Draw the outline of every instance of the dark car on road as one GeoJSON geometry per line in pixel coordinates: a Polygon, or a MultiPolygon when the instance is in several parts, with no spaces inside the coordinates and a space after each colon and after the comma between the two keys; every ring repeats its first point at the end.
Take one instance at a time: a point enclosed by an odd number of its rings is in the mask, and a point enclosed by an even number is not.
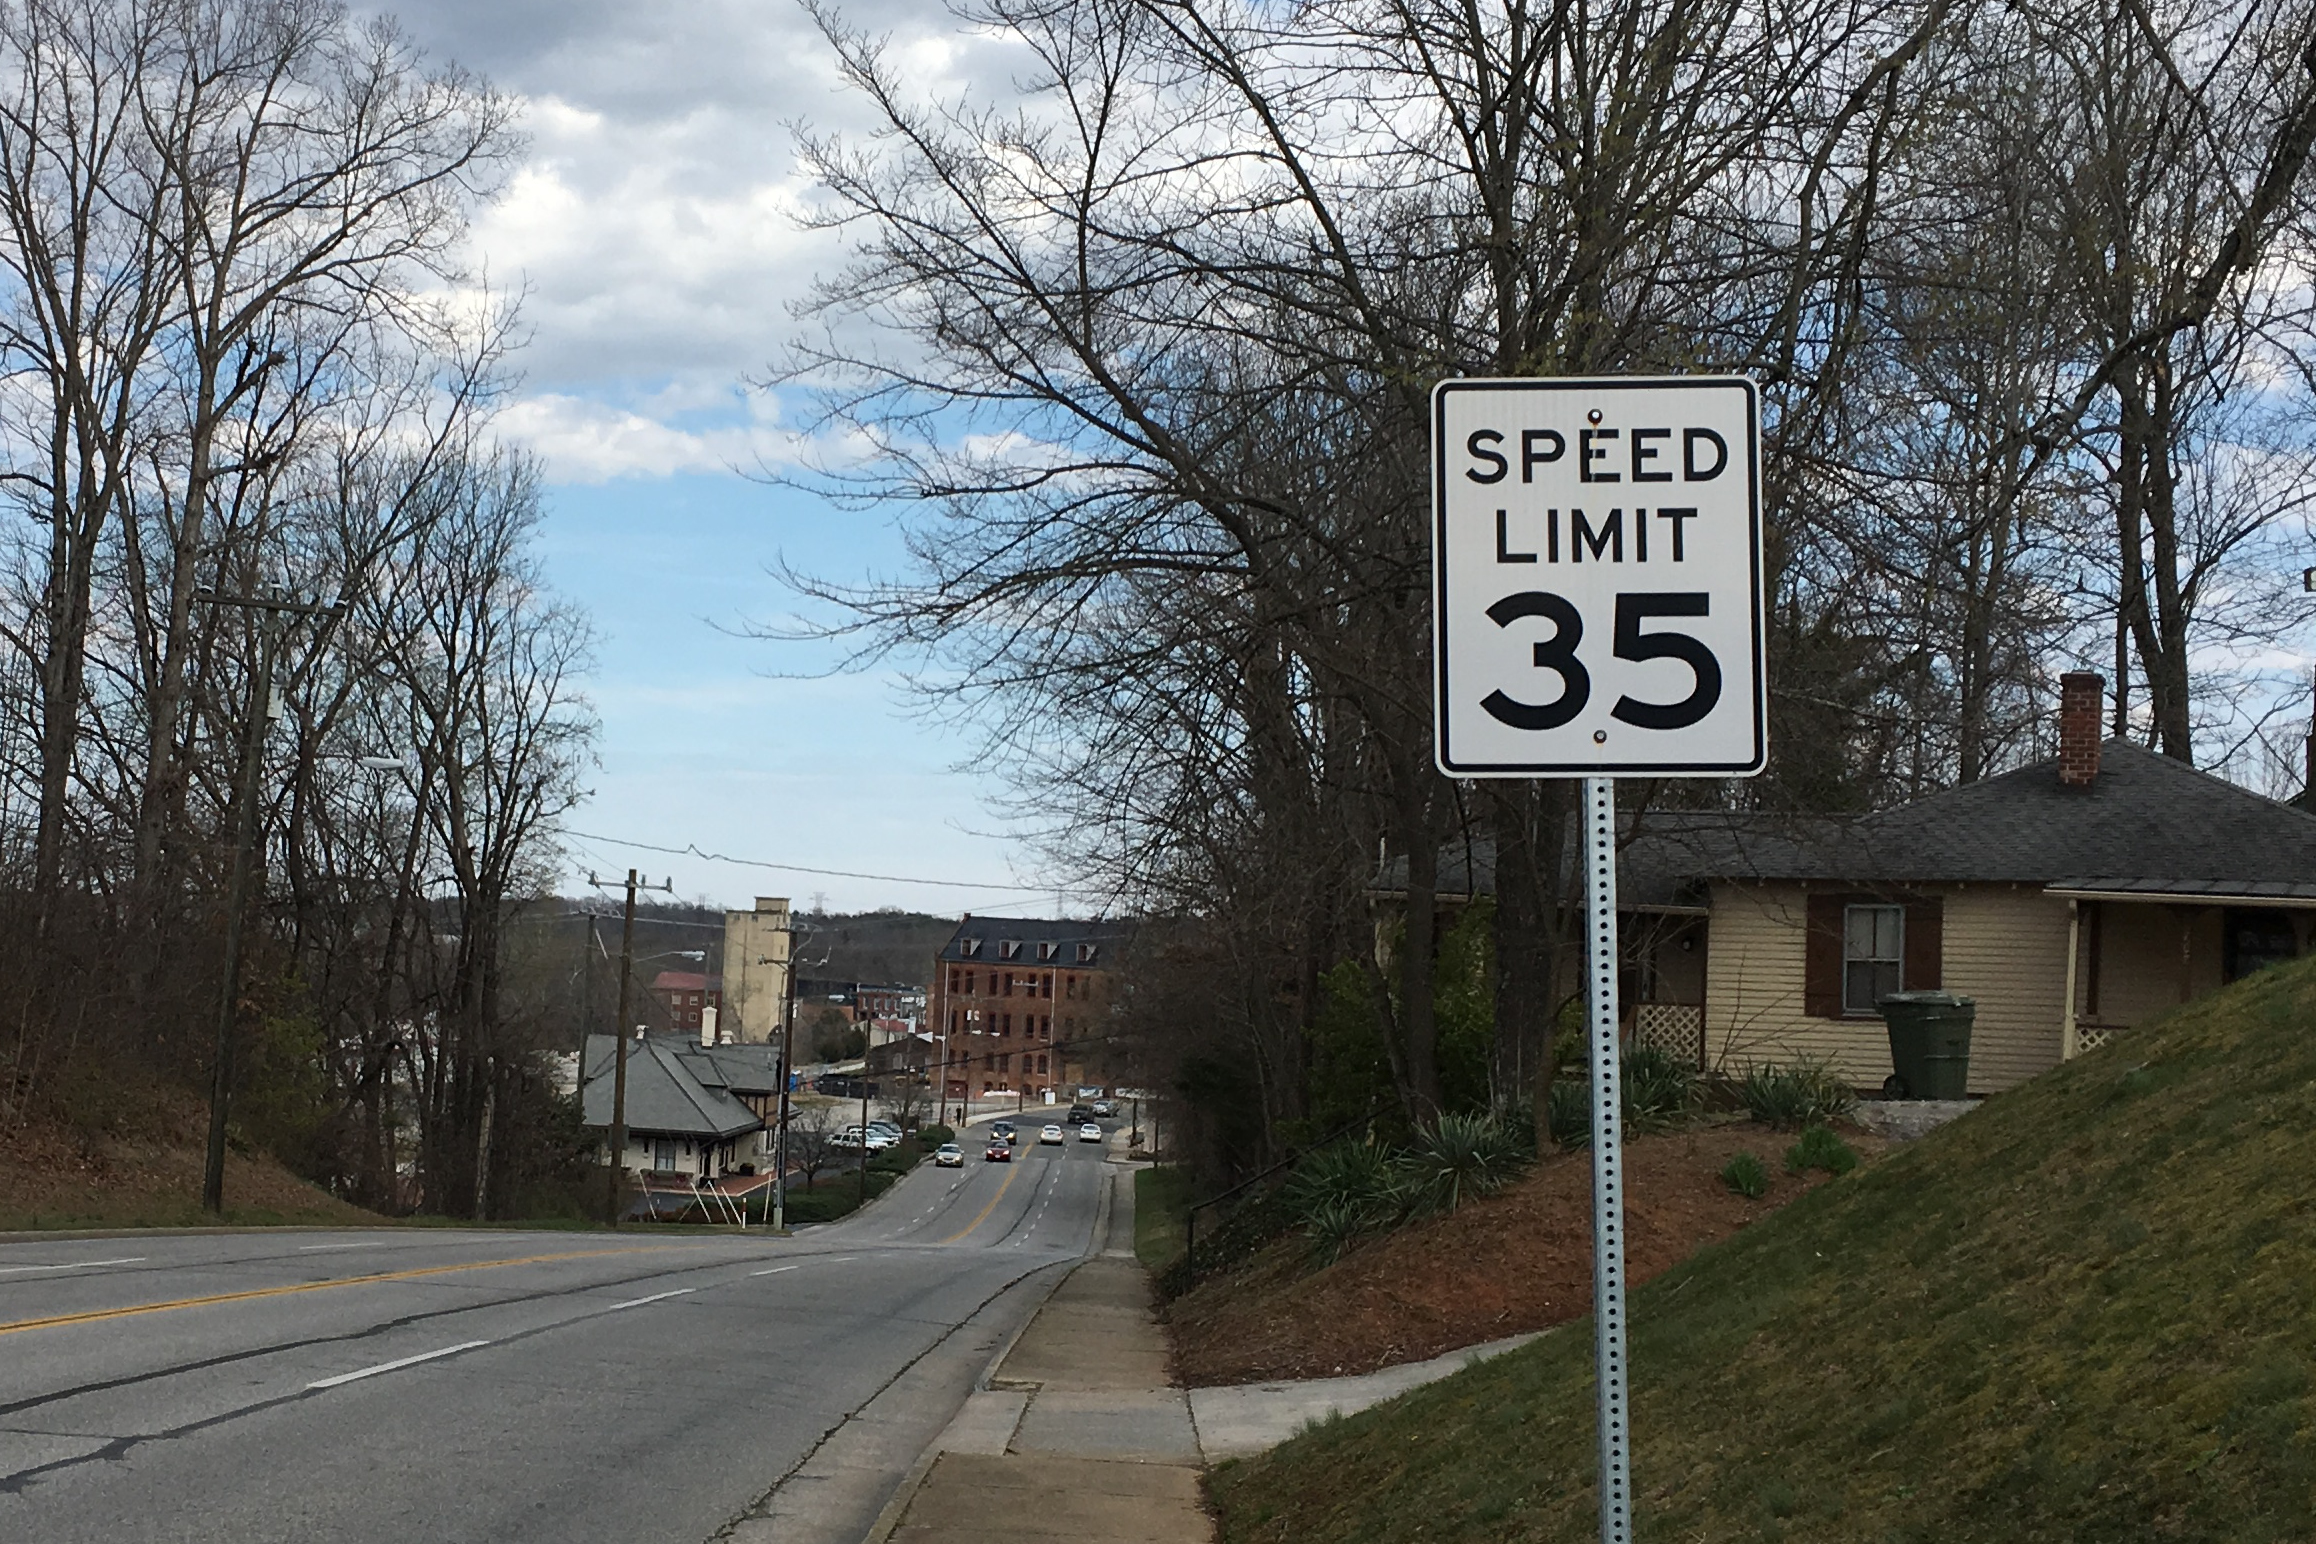
{"type": "Polygon", "coordinates": [[[985,1162],[1010,1162],[1013,1155],[1011,1144],[1004,1140],[991,1140],[986,1150],[985,1162]]]}
{"type": "Polygon", "coordinates": [[[1066,1123],[1073,1126],[1082,1124],[1095,1118],[1094,1113],[1089,1107],[1083,1104],[1072,1105],[1067,1115],[1066,1123]]]}

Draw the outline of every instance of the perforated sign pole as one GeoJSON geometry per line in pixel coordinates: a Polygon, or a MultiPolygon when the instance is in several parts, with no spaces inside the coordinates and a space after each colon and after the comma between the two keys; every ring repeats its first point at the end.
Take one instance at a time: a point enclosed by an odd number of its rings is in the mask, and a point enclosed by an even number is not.
{"type": "Polygon", "coordinates": [[[1629,1544],[1631,1526],[1625,1320],[1624,1220],[1621,1157],[1621,1082],[1617,977],[1618,933],[1615,887],[1614,779],[1591,778],[1584,780],[1590,1064],[1594,1198],[1594,1278],[1600,1526],[1602,1544],[1629,1544]]]}
{"type": "Polygon", "coordinates": [[[1750,777],[1766,762],[1766,721],[1756,393],[1744,378],[1628,378],[1445,381],[1433,392],[1436,762],[1445,776],[1582,778],[1589,1068],[1593,1132],[1600,1526],[1602,1544],[1629,1544],[1631,1534],[1622,1181],[1615,777],[1750,777]]]}

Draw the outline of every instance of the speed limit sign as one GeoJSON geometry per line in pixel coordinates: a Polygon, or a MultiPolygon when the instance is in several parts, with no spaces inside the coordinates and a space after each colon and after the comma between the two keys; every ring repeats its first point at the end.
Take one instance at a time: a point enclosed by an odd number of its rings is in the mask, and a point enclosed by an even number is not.
{"type": "Polygon", "coordinates": [[[1750,380],[1726,377],[1445,380],[1433,390],[1436,754],[1448,776],[1743,776],[1760,772],[1767,757],[1757,395],[1750,380]]]}

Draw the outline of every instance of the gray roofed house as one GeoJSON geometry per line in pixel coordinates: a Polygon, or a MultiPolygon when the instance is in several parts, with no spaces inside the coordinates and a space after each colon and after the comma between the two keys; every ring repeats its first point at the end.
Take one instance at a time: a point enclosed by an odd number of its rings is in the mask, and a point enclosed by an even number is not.
{"type": "MultiPolygon", "coordinates": [[[[2101,739],[2102,679],[2076,673],[2063,678],[2057,757],[1884,810],[1848,818],[1644,811],[1619,855],[1619,910],[1628,916],[1622,987],[1629,1034],[1720,1069],[1814,1057],[1869,1089],[1891,1077],[1885,1030],[1873,1004],[1890,991],[1942,987],[1977,1000],[1970,1086],[1988,1093],[2012,1086],[2167,1009],[2316,943],[2316,816],[2149,751],[2129,739],[2101,739]]],[[[1466,875],[1477,894],[1493,888],[1484,848],[1466,863],[1442,849],[1442,891],[1466,875]]]]}
{"type": "MultiPolygon", "coordinates": [[[[727,1080],[736,1073],[743,1084],[767,1080],[737,1058],[716,1054],[762,1052],[770,1047],[702,1047],[679,1036],[649,1036],[628,1042],[626,1095],[627,1153],[623,1167],[651,1174],[705,1178],[728,1173],[760,1156],[758,1137],[766,1122],[727,1080]]],[[[612,1035],[591,1035],[587,1037],[583,1122],[589,1128],[607,1131],[613,1120],[617,1043],[612,1035]]],[[[767,1079],[777,1090],[777,1073],[767,1079]]]]}

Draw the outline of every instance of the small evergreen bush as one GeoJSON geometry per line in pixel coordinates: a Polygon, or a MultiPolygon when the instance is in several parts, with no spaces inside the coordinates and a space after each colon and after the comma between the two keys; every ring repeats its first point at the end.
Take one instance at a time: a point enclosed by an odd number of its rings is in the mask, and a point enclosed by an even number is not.
{"type": "Polygon", "coordinates": [[[1838,1176],[1850,1172],[1859,1162],[1857,1154],[1828,1127],[1814,1123],[1803,1131],[1800,1139],[1787,1151],[1786,1164],[1788,1171],[1798,1174],[1814,1167],[1838,1176]]]}
{"type": "Polygon", "coordinates": [[[1748,1199],[1758,1199],[1765,1195],[1769,1187],[1770,1177],[1767,1168],[1760,1158],[1749,1152],[1737,1154],[1721,1169],[1719,1177],[1729,1190],[1748,1199]]]}

